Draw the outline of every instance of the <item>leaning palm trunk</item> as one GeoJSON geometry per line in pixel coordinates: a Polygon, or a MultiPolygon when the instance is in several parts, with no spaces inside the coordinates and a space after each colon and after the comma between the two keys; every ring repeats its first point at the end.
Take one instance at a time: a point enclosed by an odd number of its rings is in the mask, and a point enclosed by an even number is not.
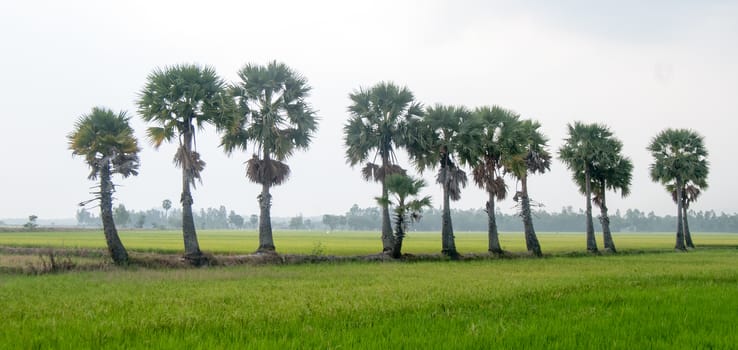
{"type": "Polygon", "coordinates": [[[542,253],[539,242],[536,235],[533,224],[527,187],[527,177],[524,176],[521,180],[521,213],[524,225],[526,245],[528,251],[536,256],[542,256],[542,253]]]}
{"type": "Polygon", "coordinates": [[[272,231],[270,214],[271,200],[270,188],[268,184],[262,184],[262,191],[258,198],[260,208],[259,231],[259,246],[256,252],[274,252],[275,250],[272,231]]]}
{"type": "Polygon", "coordinates": [[[689,228],[688,219],[688,212],[687,214],[688,209],[686,204],[683,204],[683,226],[686,244],[687,248],[695,248],[694,244],[692,240],[691,233],[689,228]]]}
{"type": "MultiPolygon", "coordinates": [[[[183,241],[184,239],[185,257],[197,266],[201,263],[202,253],[200,250],[194,220],[192,209],[193,200],[190,185],[193,180],[192,178],[193,174],[190,162],[182,162],[183,186],[181,198],[182,209],[183,241]]],[[[185,152],[188,156],[192,154],[192,132],[184,132],[184,144],[185,152]]]]}
{"type": "Polygon", "coordinates": [[[586,212],[586,239],[587,251],[594,253],[598,252],[594,230],[593,220],[592,215],[592,210],[591,189],[589,169],[585,168],[585,178],[586,212]]]}
{"type": "MultiPolygon", "coordinates": [[[[443,195],[444,199],[443,203],[442,226],[442,252],[443,254],[452,258],[458,258],[458,253],[455,246],[455,241],[453,231],[452,221],[450,213],[450,197],[448,187],[448,182],[444,179],[443,188],[443,195]]],[[[445,169],[441,171],[447,171],[445,169]]]]}
{"type": "Polygon", "coordinates": [[[112,195],[113,185],[111,179],[110,165],[104,165],[100,171],[100,180],[101,178],[100,189],[101,201],[100,205],[103,228],[108,250],[115,264],[120,265],[124,265],[128,263],[128,254],[122,242],[119,237],[114,221],[112,211],[112,195]]]}
{"type": "Polygon", "coordinates": [[[486,208],[488,219],[488,252],[496,254],[502,254],[503,252],[500,244],[499,237],[498,229],[496,224],[495,207],[495,196],[492,192],[488,192],[489,196],[489,200],[486,204],[486,208]]]}
{"type": "Polygon", "coordinates": [[[603,184],[601,191],[601,201],[600,205],[601,211],[600,221],[602,226],[603,233],[603,237],[605,250],[613,253],[617,252],[615,247],[610,228],[610,222],[608,214],[608,209],[606,203],[605,192],[605,188],[603,184]]]}
{"type": "Polygon", "coordinates": [[[686,250],[685,242],[683,212],[683,190],[681,180],[677,179],[676,189],[677,193],[677,205],[678,209],[677,220],[677,228],[675,249],[682,250],[686,250]]]}

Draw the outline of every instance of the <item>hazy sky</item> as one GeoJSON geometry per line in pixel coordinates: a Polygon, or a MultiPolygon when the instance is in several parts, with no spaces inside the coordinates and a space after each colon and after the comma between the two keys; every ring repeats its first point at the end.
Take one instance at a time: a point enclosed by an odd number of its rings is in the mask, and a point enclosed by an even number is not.
{"type": "MultiPolygon", "coordinates": [[[[347,118],[348,93],[384,80],[407,86],[423,104],[501,105],[542,123],[553,153],[561,144],[569,121],[605,122],[624,143],[624,152],[634,160],[632,195],[625,199],[610,197],[611,210],[633,208],[668,215],[676,210],[664,188],[650,181],[647,170],[651,160],[645,148],[654,134],[667,127],[692,128],[704,135],[711,156],[710,187],[693,209],[738,212],[733,158],[738,106],[738,3],[732,1],[255,1],[27,1],[0,2],[0,58],[2,107],[0,193],[0,218],[17,218],[35,214],[44,219],[73,217],[79,202],[89,198],[88,167],[68,150],[66,138],[78,117],[98,105],[128,111],[142,146],[140,176],[120,181],[115,197],[130,209],[159,208],[164,198],[179,204],[181,171],[172,165],[173,145],[154,150],[145,139],[145,123],[138,117],[134,101],[153,68],[192,62],[213,66],[225,80],[236,80],[236,71],[245,64],[280,60],[305,76],[313,88],[310,100],[322,120],[312,147],[288,160],[293,172],[289,182],[273,190],[273,216],[314,215],[345,212],[351,205],[374,206],[379,185],[362,181],[359,168],[350,168],[345,161],[341,129],[347,118]]],[[[194,193],[195,208],[223,205],[241,214],[259,213],[256,198],[260,187],[245,180],[243,163],[250,154],[224,155],[215,132],[211,128],[198,138],[198,150],[207,163],[201,184],[194,193]]],[[[584,199],[575,188],[565,167],[556,159],[550,173],[530,179],[531,197],[557,212],[564,206],[583,207],[584,199]]],[[[481,208],[486,194],[470,185],[453,208],[481,208]]],[[[426,172],[436,207],[441,204],[440,189],[426,172]]],[[[505,212],[512,212],[515,204],[509,199],[498,206],[505,212]]]]}

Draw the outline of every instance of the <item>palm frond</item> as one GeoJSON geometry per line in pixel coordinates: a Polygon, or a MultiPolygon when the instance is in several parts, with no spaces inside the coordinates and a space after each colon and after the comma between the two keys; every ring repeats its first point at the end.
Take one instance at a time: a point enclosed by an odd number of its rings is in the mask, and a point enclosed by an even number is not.
{"type": "Polygon", "coordinates": [[[291,171],[288,165],[280,161],[271,159],[266,160],[262,159],[259,159],[257,155],[253,155],[246,163],[247,164],[246,169],[247,178],[254,183],[263,184],[267,184],[271,186],[281,185],[288,180],[291,171]]]}
{"type": "Polygon", "coordinates": [[[202,183],[201,174],[206,164],[200,157],[199,153],[194,151],[188,151],[185,146],[180,146],[177,150],[173,159],[174,164],[185,171],[187,180],[191,185],[196,186],[195,179],[202,183]]]}

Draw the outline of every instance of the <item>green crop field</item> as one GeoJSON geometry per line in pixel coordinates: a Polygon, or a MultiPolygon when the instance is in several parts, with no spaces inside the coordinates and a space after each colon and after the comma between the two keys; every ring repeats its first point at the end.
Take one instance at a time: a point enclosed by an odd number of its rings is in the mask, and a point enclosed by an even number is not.
{"type": "MultiPolygon", "coordinates": [[[[0,349],[74,348],[207,349],[221,348],[276,349],[391,349],[588,348],[607,349],[729,349],[738,344],[738,333],[734,331],[738,306],[738,235],[694,234],[698,249],[685,253],[673,252],[673,234],[616,234],[615,240],[625,255],[554,254],[585,250],[583,234],[540,234],[542,247],[554,255],[540,259],[498,259],[467,261],[365,262],[160,269],[110,267],[95,271],[74,271],[58,274],[30,275],[0,272],[0,300],[2,320],[0,349]]],[[[322,248],[324,254],[375,254],[379,246],[377,233],[276,232],[277,249],[287,253],[310,253],[322,248]]],[[[0,233],[0,246],[104,247],[101,232],[0,233]]],[[[256,241],[254,232],[204,231],[199,234],[203,250],[240,253],[253,251],[256,241]]],[[[182,238],[175,232],[122,232],[123,239],[131,250],[179,252],[182,238]]],[[[407,252],[438,252],[438,234],[411,233],[407,252]]],[[[459,249],[467,253],[486,251],[484,233],[456,233],[459,249]]],[[[524,251],[521,234],[505,234],[502,241],[507,250],[524,251]]],[[[0,267],[4,260],[23,264],[23,256],[0,255],[0,267]]]]}
{"type": "MultiPolygon", "coordinates": [[[[334,232],[330,233],[314,231],[276,231],[274,235],[275,244],[279,253],[296,254],[309,254],[317,252],[327,255],[344,255],[373,254],[382,250],[378,232],[334,232]]],[[[105,241],[101,231],[82,231],[80,232],[0,232],[0,246],[87,248],[105,248],[105,241]]],[[[205,230],[197,232],[202,250],[217,253],[236,253],[241,254],[253,252],[258,246],[258,237],[256,231],[240,231],[224,230],[220,231],[205,230]]],[[[182,234],[177,231],[130,231],[122,230],[120,234],[122,241],[129,250],[175,253],[183,251],[182,234]]],[[[614,233],[614,239],[617,247],[621,250],[670,250],[674,245],[674,233],[614,233]]],[[[585,250],[585,238],[583,233],[552,233],[544,232],[538,234],[544,252],[555,253],[585,250]]],[[[441,249],[440,233],[410,232],[406,238],[403,251],[407,253],[438,253],[441,249]]],[[[463,253],[482,253],[487,251],[487,233],[473,232],[456,232],[456,247],[463,253]]],[[[738,245],[738,234],[723,234],[693,233],[696,245],[738,245]]],[[[500,237],[503,248],[513,252],[525,252],[523,233],[502,233],[500,237]]],[[[598,236],[598,244],[602,245],[601,236],[598,236]]]]}

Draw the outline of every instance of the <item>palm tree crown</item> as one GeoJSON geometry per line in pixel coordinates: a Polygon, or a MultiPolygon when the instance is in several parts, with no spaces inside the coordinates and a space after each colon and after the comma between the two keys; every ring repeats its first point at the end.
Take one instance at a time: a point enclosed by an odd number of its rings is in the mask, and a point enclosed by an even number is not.
{"type": "Polygon", "coordinates": [[[147,128],[148,140],[158,149],[163,142],[170,142],[177,137],[180,146],[173,161],[188,173],[188,180],[193,186],[195,179],[201,180],[201,173],[205,165],[196,151],[195,131],[202,128],[206,124],[213,124],[221,116],[229,112],[229,101],[225,94],[225,83],[216,73],[212,67],[189,64],[182,64],[163,69],[157,68],[148,76],[147,83],[139,96],[138,107],[143,120],[159,125],[147,128]]]}
{"type": "Polygon", "coordinates": [[[647,147],[655,161],[650,165],[650,175],[653,181],[661,182],[664,186],[672,185],[678,180],[683,184],[689,181],[704,189],[708,187],[706,180],[709,170],[709,164],[707,160],[708,152],[704,145],[703,137],[694,131],[685,129],[666,129],[658,134],[647,147]]]}
{"type": "MultiPolygon", "coordinates": [[[[272,61],[266,66],[251,64],[245,65],[238,73],[240,81],[231,88],[231,93],[237,104],[237,114],[223,126],[222,147],[229,154],[238,149],[246,151],[250,143],[257,157],[265,157],[282,162],[293,155],[295,151],[307,149],[317,128],[317,117],[306,100],[311,89],[305,78],[282,63],[272,61]]],[[[249,176],[251,180],[258,183],[269,182],[273,184],[278,179],[249,176]]]]}
{"type": "Polygon", "coordinates": [[[69,147],[75,155],[84,156],[86,163],[90,166],[91,171],[88,177],[93,180],[98,178],[102,166],[110,166],[111,173],[116,173],[125,177],[138,174],[139,161],[138,154],[140,150],[138,143],[129,124],[129,118],[125,112],[115,113],[110,109],[99,107],[94,107],[91,113],[84,115],[77,121],[73,132],[68,135],[69,147]]]}

